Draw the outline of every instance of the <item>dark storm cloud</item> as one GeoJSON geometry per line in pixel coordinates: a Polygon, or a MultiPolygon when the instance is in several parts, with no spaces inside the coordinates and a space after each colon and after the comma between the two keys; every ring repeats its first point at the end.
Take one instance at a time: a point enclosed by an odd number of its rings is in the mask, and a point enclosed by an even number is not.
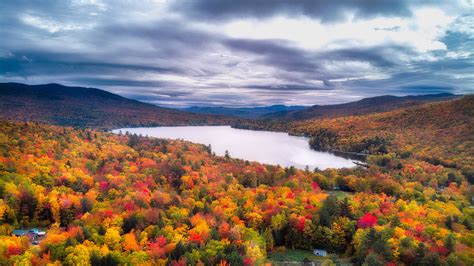
{"type": "MultiPolygon", "coordinates": [[[[112,24],[102,26],[91,32],[82,33],[86,43],[101,43],[93,50],[74,50],[63,47],[49,51],[32,43],[29,47],[24,47],[20,50],[15,50],[18,45],[12,37],[8,44],[0,48],[0,75],[27,77],[38,75],[71,74],[76,75],[80,74],[95,75],[126,74],[132,72],[144,72],[165,74],[205,76],[213,75],[212,70],[200,69],[199,66],[194,67],[185,61],[207,50],[207,44],[217,44],[213,37],[202,31],[193,31],[185,27],[173,28],[178,25],[167,21],[158,21],[152,25],[134,25],[112,24]],[[138,42],[138,47],[120,47],[120,43],[125,40],[138,42]],[[154,47],[150,50],[141,49],[140,46],[154,47]]],[[[118,85],[121,79],[118,79],[113,85],[118,85]]],[[[98,82],[97,86],[105,84],[102,82],[98,82]]],[[[131,82],[126,85],[133,85],[131,82]]],[[[109,85],[113,84],[110,80],[109,85]]]]}
{"type": "Polygon", "coordinates": [[[149,71],[165,73],[174,72],[180,72],[175,68],[163,67],[139,64],[111,63],[109,58],[103,58],[101,61],[100,58],[89,59],[86,54],[74,53],[63,53],[43,51],[33,51],[10,51],[8,55],[4,57],[0,57],[0,74],[8,74],[12,75],[17,74],[24,76],[33,75],[39,73],[51,74],[56,73],[62,73],[68,71],[82,72],[89,73],[93,71],[103,73],[115,73],[120,70],[149,71]]]}
{"type": "MultiPolygon", "coordinates": [[[[90,55],[86,52],[54,52],[34,50],[30,51],[10,51],[8,56],[0,59],[1,64],[6,66],[2,69],[2,74],[25,76],[31,76],[39,73],[48,74],[74,73],[74,75],[95,73],[108,75],[113,74],[117,75],[121,72],[138,71],[145,71],[153,73],[170,73],[182,75],[201,76],[209,76],[220,74],[222,70],[212,70],[188,65],[184,66],[180,61],[216,47],[224,47],[232,51],[252,54],[252,61],[258,64],[271,66],[279,71],[284,72],[280,77],[286,79],[285,83],[294,83],[305,84],[308,77],[324,80],[328,86],[327,78],[339,78],[341,74],[326,72],[321,64],[328,61],[366,61],[378,66],[393,66],[386,51],[399,50],[392,47],[373,47],[366,49],[344,49],[321,53],[309,52],[294,46],[289,42],[281,40],[260,40],[228,38],[222,35],[212,35],[206,32],[190,28],[178,22],[165,20],[155,22],[153,26],[147,25],[108,24],[91,33],[87,33],[88,41],[104,39],[102,45],[107,48],[119,39],[131,39],[145,44],[150,44],[153,48],[152,52],[144,52],[139,49],[121,50],[113,52],[103,51],[90,55]],[[116,62],[123,56],[134,57],[136,64],[116,62]],[[158,66],[152,59],[163,59],[163,66],[158,66]]],[[[119,78],[114,81],[110,78],[106,80],[101,79],[83,78],[85,84],[99,86],[123,86],[138,87],[144,85],[137,81],[129,82],[119,78]]],[[[297,85],[286,86],[287,90],[313,89],[320,89],[313,86],[297,85]]],[[[142,82],[150,86],[164,87],[168,84],[156,82],[142,82]]],[[[225,65],[231,68],[239,64],[239,62],[232,62],[225,65]]],[[[273,86],[274,89],[284,90],[285,86],[273,86]]],[[[82,79],[76,79],[67,79],[76,82],[82,79]]],[[[268,89],[269,85],[258,87],[268,89]]]]}
{"type": "Polygon", "coordinates": [[[325,22],[331,22],[341,20],[346,17],[348,12],[353,13],[357,17],[371,17],[380,15],[387,16],[411,16],[410,4],[422,1],[415,1],[401,0],[397,1],[375,0],[342,0],[338,1],[316,0],[300,0],[296,1],[278,0],[267,1],[255,0],[228,1],[218,0],[191,1],[176,1],[174,7],[189,15],[200,19],[213,20],[221,20],[238,19],[251,17],[260,19],[277,15],[297,16],[300,15],[318,19],[325,22]]]}
{"type": "Polygon", "coordinates": [[[123,87],[121,86],[130,87],[166,87],[174,85],[170,82],[158,81],[154,81],[134,80],[119,78],[72,78],[67,80],[73,82],[80,84],[83,84],[97,86],[116,86],[123,87]]]}
{"type": "Polygon", "coordinates": [[[239,39],[229,39],[224,42],[224,44],[231,49],[251,53],[260,57],[262,57],[255,60],[268,65],[274,66],[287,71],[315,72],[319,67],[316,61],[311,54],[295,47],[292,47],[283,41],[279,40],[261,40],[239,39]]]}
{"type": "MultiPolygon", "coordinates": [[[[469,69],[464,69],[462,73],[457,71],[451,72],[447,71],[431,71],[430,68],[436,68],[432,66],[422,65],[413,65],[410,71],[401,71],[392,75],[388,78],[375,80],[365,79],[353,80],[345,82],[345,85],[350,88],[350,90],[365,96],[373,95],[383,89],[384,94],[401,95],[439,93],[446,92],[455,94],[464,93],[466,90],[461,89],[457,80],[456,75],[465,73],[466,74],[472,73],[474,69],[472,63],[469,69]]],[[[474,80],[471,74],[471,77],[464,80],[468,84],[473,84],[474,80]]]]}
{"type": "Polygon", "coordinates": [[[417,76],[422,79],[406,80],[402,83],[398,82],[398,80],[392,78],[385,80],[360,80],[347,83],[351,86],[351,91],[357,93],[363,97],[368,97],[374,95],[399,95],[397,96],[406,95],[418,95],[429,94],[446,93],[459,94],[459,90],[449,82],[435,82],[432,80],[424,79],[420,76],[417,76]],[[380,93],[380,87],[383,87],[383,93],[380,93]]]}
{"type": "Polygon", "coordinates": [[[141,92],[140,94],[140,90],[135,90],[131,92],[126,92],[120,93],[123,95],[127,97],[146,102],[155,101],[169,101],[171,97],[174,101],[185,101],[189,100],[185,98],[181,99],[181,97],[185,96],[189,96],[193,94],[179,91],[165,91],[161,90],[158,92],[151,91],[147,92],[141,92]]]}
{"type": "MultiPolygon", "coordinates": [[[[98,29],[91,37],[95,39],[104,39],[105,43],[115,42],[117,38],[139,41],[152,47],[153,57],[175,57],[176,59],[198,53],[211,47],[217,40],[220,36],[213,35],[204,31],[191,28],[180,21],[174,20],[157,20],[152,23],[143,25],[130,23],[126,24],[110,24],[98,29]]],[[[128,51],[133,53],[137,51],[128,51]]]]}
{"type": "MultiPolygon", "coordinates": [[[[232,49],[251,53],[259,57],[255,60],[263,64],[272,66],[284,71],[305,73],[305,79],[308,75],[323,81],[329,86],[328,79],[336,78],[340,78],[342,73],[332,73],[326,70],[326,66],[336,62],[365,62],[377,67],[386,68],[391,68],[401,63],[397,59],[399,55],[412,56],[416,54],[410,47],[389,44],[367,47],[357,47],[331,50],[322,52],[307,51],[293,46],[282,40],[260,40],[238,39],[228,39],[223,43],[232,49]]],[[[344,73],[344,75],[350,74],[351,73],[344,73]]]]}

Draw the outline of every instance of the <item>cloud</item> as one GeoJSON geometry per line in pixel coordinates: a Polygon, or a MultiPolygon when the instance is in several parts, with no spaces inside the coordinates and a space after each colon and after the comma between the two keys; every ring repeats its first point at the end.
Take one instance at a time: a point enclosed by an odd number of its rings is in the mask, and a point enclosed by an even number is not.
{"type": "Polygon", "coordinates": [[[410,1],[395,1],[363,0],[357,1],[349,0],[335,1],[313,0],[286,1],[284,0],[262,1],[247,0],[237,1],[202,0],[204,1],[176,1],[173,7],[178,9],[186,14],[199,19],[214,20],[222,20],[248,18],[263,18],[275,16],[281,14],[288,16],[305,16],[318,19],[327,22],[332,22],[344,19],[350,14],[359,17],[368,17],[380,15],[387,16],[411,16],[410,1]]]}
{"type": "Polygon", "coordinates": [[[46,74],[63,73],[68,71],[73,71],[77,74],[78,73],[88,74],[95,71],[103,74],[110,73],[114,73],[131,70],[136,71],[150,71],[164,73],[175,72],[179,72],[179,69],[168,67],[161,67],[154,64],[139,64],[114,62],[108,58],[88,58],[87,54],[77,53],[64,53],[34,50],[24,51],[10,51],[8,55],[0,58],[0,64],[3,66],[0,70],[0,74],[11,74],[34,75],[39,73],[46,74]]]}
{"type": "Polygon", "coordinates": [[[256,61],[268,65],[275,66],[281,69],[291,72],[296,72],[300,71],[305,72],[315,72],[318,68],[318,64],[311,56],[311,54],[295,47],[292,47],[283,41],[281,40],[262,40],[240,39],[229,39],[224,42],[226,46],[233,50],[241,51],[257,55],[256,61]]]}
{"type": "Polygon", "coordinates": [[[397,58],[392,55],[407,54],[413,54],[410,48],[398,46],[388,45],[380,46],[357,48],[347,48],[332,50],[322,54],[318,57],[328,60],[367,62],[374,66],[383,68],[386,67],[394,67],[397,63],[397,58]]]}
{"type": "Polygon", "coordinates": [[[39,1],[7,1],[0,3],[0,81],[12,81],[29,83],[61,83],[67,85],[97,87],[137,99],[167,106],[205,105],[252,106],[275,104],[313,104],[336,103],[382,94],[419,94],[435,92],[473,93],[473,46],[472,15],[466,14],[466,1],[367,1],[305,1],[146,1],[138,3],[131,1],[65,1],[45,0],[39,1]]]}
{"type": "MultiPolygon", "coordinates": [[[[165,82],[157,80],[147,80],[149,81],[141,80],[137,80],[118,78],[72,78],[68,80],[71,82],[75,82],[78,84],[90,85],[95,86],[103,86],[126,87],[166,87],[173,86],[173,83],[169,82],[165,82]]],[[[137,89],[133,92],[139,92],[137,89]]]]}
{"type": "Polygon", "coordinates": [[[315,84],[313,85],[290,84],[282,84],[278,85],[271,84],[267,85],[248,85],[244,87],[246,88],[271,91],[304,91],[325,90],[329,90],[330,88],[322,86],[319,86],[315,84]]]}

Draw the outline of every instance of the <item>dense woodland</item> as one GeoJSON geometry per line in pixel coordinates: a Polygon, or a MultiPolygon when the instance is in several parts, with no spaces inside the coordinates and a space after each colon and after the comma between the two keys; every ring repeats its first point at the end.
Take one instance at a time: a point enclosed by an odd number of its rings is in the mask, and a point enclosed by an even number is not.
{"type": "Polygon", "coordinates": [[[314,119],[299,121],[280,121],[276,120],[258,121],[248,120],[234,125],[234,127],[264,130],[284,131],[297,135],[303,135],[311,138],[310,144],[315,150],[342,152],[349,152],[373,155],[385,155],[385,162],[391,158],[403,158],[414,157],[420,160],[430,162],[436,165],[440,164],[450,168],[464,169],[469,172],[474,166],[474,96],[470,95],[460,99],[428,104],[381,113],[357,116],[348,116],[331,119],[314,119]]]}
{"type": "Polygon", "coordinates": [[[0,122],[0,265],[45,265],[49,263],[69,265],[258,265],[268,263],[267,255],[276,250],[322,248],[333,254],[325,259],[324,265],[334,265],[341,257],[360,265],[474,265],[474,254],[473,161],[473,96],[459,100],[366,116],[296,122],[291,133],[313,136],[312,144],[324,148],[368,153],[367,166],[349,169],[301,170],[266,165],[213,155],[211,147],[181,141],[165,140],[129,135],[116,135],[99,131],[21,122],[0,122]],[[32,245],[28,238],[11,236],[12,229],[32,227],[46,228],[48,236],[37,245],[32,245]]]}
{"type": "Polygon", "coordinates": [[[347,103],[324,105],[316,105],[300,110],[288,110],[270,113],[263,116],[260,118],[266,118],[290,120],[301,120],[342,117],[345,116],[370,114],[373,113],[387,112],[396,109],[412,107],[430,102],[442,101],[452,99],[459,98],[460,96],[447,93],[442,93],[436,94],[410,96],[412,95],[399,97],[388,95],[365,98],[361,100],[347,103]]]}
{"type": "Polygon", "coordinates": [[[128,126],[158,126],[181,125],[219,125],[226,124],[237,119],[226,117],[191,113],[162,107],[126,98],[100,89],[80,87],[69,87],[57,84],[31,85],[16,83],[0,83],[0,119],[14,121],[31,121],[66,126],[71,126],[106,129],[118,128],[128,126]]]}

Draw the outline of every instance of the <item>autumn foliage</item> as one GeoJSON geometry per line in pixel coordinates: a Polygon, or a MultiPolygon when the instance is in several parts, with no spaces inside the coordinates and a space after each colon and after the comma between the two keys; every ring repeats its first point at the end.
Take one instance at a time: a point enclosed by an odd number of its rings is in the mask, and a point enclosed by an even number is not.
{"type": "MultiPolygon", "coordinates": [[[[375,263],[391,265],[474,265],[473,211],[470,206],[473,189],[469,180],[472,176],[471,157],[463,159],[456,157],[473,151],[466,136],[459,137],[467,128],[465,124],[458,124],[452,141],[442,133],[438,134],[440,146],[455,145],[457,149],[445,153],[426,139],[426,149],[411,145],[415,136],[407,136],[405,143],[400,135],[387,144],[388,153],[375,153],[367,161],[368,167],[308,171],[267,165],[213,155],[208,147],[181,141],[159,139],[29,123],[1,122],[0,127],[0,265],[45,265],[49,263],[107,265],[217,265],[256,265],[267,263],[267,253],[281,247],[311,250],[315,248],[324,249],[359,265],[375,263]],[[42,227],[48,232],[46,237],[36,246],[26,237],[12,236],[12,229],[42,227]],[[428,160],[428,150],[440,161],[428,160]],[[402,156],[400,152],[406,150],[411,152],[402,156]]],[[[343,139],[344,133],[338,133],[337,145],[357,145],[356,137],[343,139]]],[[[387,117],[382,117],[368,127],[378,127],[380,122],[387,123],[387,117]]],[[[435,123],[428,130],[438,132],[435,123]]]]}
{"type": "Polygon", "coordinates": [[[357,223],[357,227],[360,228],[366,228],[373,227],[377,222],[377,218],[371,214],[369,213],[367,213],[359,219],[357,223]]]}

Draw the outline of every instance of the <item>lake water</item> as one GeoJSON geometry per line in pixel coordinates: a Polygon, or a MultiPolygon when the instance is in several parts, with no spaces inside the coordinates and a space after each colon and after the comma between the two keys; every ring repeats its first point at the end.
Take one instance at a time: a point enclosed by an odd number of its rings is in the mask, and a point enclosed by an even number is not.
{"type": "Polygon", "coordinates": [[[312,170],[316,167],[322,170],[329,168],[336,168],[351,167],[355,166],[353,160],[347,159],[328,153],[315,151],[311,149],[308,143],[308,139],[304,137],[291,136],[286,133],[276,132],[235,129],[228,126],[183,126],[179,127],[157,127],[125,128],[113,130],[114,133],[127,132],[139,134],[152,137],[174,139],[182,139],[188,141],[212,146],[212,151],[219,155],[224,155],[227,149],[231,157],[275,165],[280,165],[286,167],[292,166],[303,169],[307,166],[312,170]]]}

